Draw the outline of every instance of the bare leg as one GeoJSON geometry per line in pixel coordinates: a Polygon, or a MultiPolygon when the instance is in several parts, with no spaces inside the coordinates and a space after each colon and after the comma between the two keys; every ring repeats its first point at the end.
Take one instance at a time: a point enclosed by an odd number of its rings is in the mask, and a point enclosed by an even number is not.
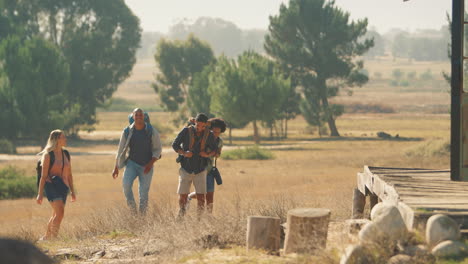
{"type": "Polygon", "coordinates": [[[204,210],[205,206],[205,194],[196,194],[198,206],[198,212],[199,216],[204,210]]]}
{"type": "Polygon", "coordinates": [[[50,202],[51,205],[53,209],[53,214],[51,218],[49,220],[46,233],[44,237],[44,239],[48,239],[57,237],[60,226],[64,216],[64,204],[62,200],[56,200],[58,201],[54,201],[50,202]]]}
{"type": "Polygon", "coordinates": [[[179,213],[179,217],[181,217],[185,215],[185,211],[188,195],[189,194],[179,194],[179,208],[180,206],[179,213]]]}
{"type": "Polygon", "coordinates": [[[214,192],[208,192],[206,195],[206,201],[207,211],[210,213],[212,213],[213,209],[214,196],[214,192]]]}

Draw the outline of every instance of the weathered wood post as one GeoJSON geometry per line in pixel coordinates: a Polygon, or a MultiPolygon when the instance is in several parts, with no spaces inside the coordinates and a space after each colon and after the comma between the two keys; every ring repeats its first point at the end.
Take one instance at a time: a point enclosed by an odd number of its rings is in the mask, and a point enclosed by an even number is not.
{"type": "Polygon", "coordinates": [[[248,216],[247,233],[247,250],[256,248],[257,249],[263,249],[268,251],[272,253],[275,252],[279,252],[280,244],[280,229],[282,228],[280,225],[280,218],[276,217],[258,216],[248,216]]]}
{"type": "Polygon", "coordinates": [[[370,203],[370,212],[374,206],[378,204],[379,200],[378,196],[375,194],[371,193],[369,197],[370,203]]]}
{"type": "Polygon", "coordinates": [[[352,215],[352,219],[359,219],[364,217],[364,210],[366,202],[366,196],[357,188],[355,188],[353,194],[353,198],[352,215]]]}
{"type": "Polygon", "coordinates": [[[287,224],[284,251],[285,254],[294,253],[310,253],[317,249],[321,249],[325,248],[326,244],[328,229],[328,225],[331,213],[329,209],[313,208],[299,208],[288,211],[287,218],[287,224]]]}

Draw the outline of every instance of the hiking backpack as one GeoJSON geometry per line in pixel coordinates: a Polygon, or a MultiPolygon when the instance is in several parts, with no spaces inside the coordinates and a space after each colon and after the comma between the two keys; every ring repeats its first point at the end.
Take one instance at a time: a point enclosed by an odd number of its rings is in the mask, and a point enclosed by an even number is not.
{"type": "MultiPolygon", "coordinates": [[[[39,159],[36,166],[37,178],[37,187],[39,187],[39,184],[41,179],[42,173],[42,168],[41,159],[39,159]]],[[[51,167],[55,161],[55,155],[53,151],[52,151],[48,153],[50,157],[49,168],[49,173],[51,168],[51,167]]],[[[67,150],[63,150],[63,151],[65,155],[68,159],[70,162],[70,155],[68,151],[67,150]]]]}
{"type": "MultiPolygon", "coordinates": [[[[149,138],[151,142],[152,139],[153,128],[150,122],[149,116],[147,112],[144,112],[144,115],[145,129],[146,134],[149,138]]],[[[133,113],[130,113],[128,117],[129,125],[124,130],[125,137],[127,140],[130,130],[130,125],[134,123],[133,113]]]]}

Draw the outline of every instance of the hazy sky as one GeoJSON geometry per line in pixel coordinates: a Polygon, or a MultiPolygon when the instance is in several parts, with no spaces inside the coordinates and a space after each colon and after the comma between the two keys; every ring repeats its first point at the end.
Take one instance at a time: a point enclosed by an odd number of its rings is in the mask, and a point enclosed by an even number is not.
{"type": "MultiPolygon", "coordinates": [[[[143,30],[148,31],[158,31],[166,34],[171,25],[185,18],[192,20],[202,16],[217,17],[233,22],[242,29],[260,28],[267,29],[269,23],[268,16],[277,14],[281,3],[288,3],[288,0],[124,0],[140,19],[143,30]]],[[[370,25],[376,27],[380,33],[384,33],[394,27],[410,30],[425,28],[440,29],[441,26],[446,24],[446,13],[451,11],[451,0],[412,0],[405,2],[401,0],[336,0],[336,5],[351,13],[352,20],[367,17],[370,25]]]]}

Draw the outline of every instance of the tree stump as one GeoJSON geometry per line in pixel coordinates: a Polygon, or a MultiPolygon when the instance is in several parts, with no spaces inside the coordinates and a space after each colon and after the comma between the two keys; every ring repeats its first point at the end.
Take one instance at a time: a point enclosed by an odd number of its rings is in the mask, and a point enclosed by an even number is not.
{"type": "Polygon", "coordinates": [[[325,248],[326,244],[328,229],[328,225],[331,213],[329,209],[311,208],[299,208],[288,211],[287,220],[286,236],[285,241],[284,252],[285,254],[294,253],[312,253],[317,249],[321,249],[325,248]]]}
{"type": "Polygon", "coordinates": [[[352,215],[352,219],[359,219],[364,217],[364,210],[366,202],[366,196],[360,192],[361,191],[357,188],[355,188],[353,194],[353,198],[352,215]]]}
{"type": "Polygon", "coordinates": [[[280,242],[280,229],[282,228],[280,225],[280,219],[277,217],[255,216],[248,216],[247,233],[247,250],[252,249],[263,249],[269,251],[270,253],[279,252],[280,242]]]}

